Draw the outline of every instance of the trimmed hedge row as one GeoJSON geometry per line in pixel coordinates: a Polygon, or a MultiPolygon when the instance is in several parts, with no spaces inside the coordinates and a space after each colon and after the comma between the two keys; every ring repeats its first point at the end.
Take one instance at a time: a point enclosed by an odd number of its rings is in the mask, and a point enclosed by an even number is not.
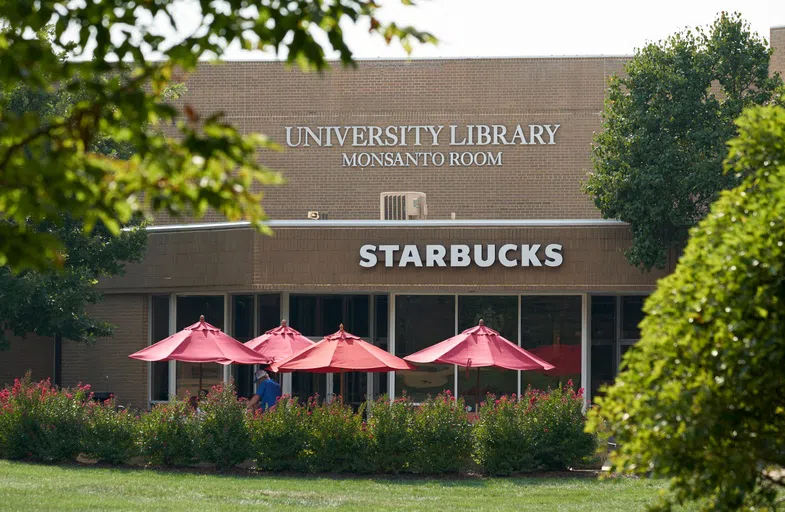
{"type": "Polygon", "coordinates": [[[322,404],[314,397],[304,404],[285,396],[268,412],[247,413],[244,400],[237,400],[232,386],[215,386],[194,410],[185,399],[157,405],[151,411],[137,415],[117,408],[114,398],[102,403],[93,401],[89,386],[78,386],[72,389],[56,389],[47,381],[31,383],[29,376],[0,391],[0,458],[37,460],[48,462],[73,460],[80,455],[118,465],[139,456],[144,463],[157,466],[189,465],[205,461],[225,470],[252,458],[257,469],[273,471],[371,473],[452,473],[471,469],[497,474],[543,470],[563,470],[595,454],[597,438],[584,432],[581,395],[569,387],[542,392],[530,389],[523,397],[491,397],[482,405],[476,423],[470,423],[462,401],[446,392],[415,406],[406,397],[389,402],[385,396],[365,404],[358,413],[337,401],[322,404]]]}

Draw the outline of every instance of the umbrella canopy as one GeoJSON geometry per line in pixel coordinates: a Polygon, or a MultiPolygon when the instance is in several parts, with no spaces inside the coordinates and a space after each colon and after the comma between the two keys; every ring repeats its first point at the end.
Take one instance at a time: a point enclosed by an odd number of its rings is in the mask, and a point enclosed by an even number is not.
{"type": "Polygon", "coordinates": [[[267,363],[266,359],[241,343],[205,321],[202,314],[199,321],[165,339],[158,342],[129,356],[131,358],[146,361],[167,361],[172,360],[191,363],[215,363],[228,364],[232,363],[251,364],[260,364],[267,363]]]}
{"type": "Polygon", "coordinates": [[[309,346],[290,357],[271,366],[271,370],[275,372],[285,372],[300,371],[316,373],[334,373],[358,371],[363,372],[382,372],[413,369],[412,365],[378,347],[364,341],[359,337],[344,331],[342,323],[338,332],[327,336],[320,341],[309,346]]]}
{"type": "Polygon", "coordinates": [[[548,370],[555,367],[507,340],[496,331],[485,326],[484,321],[480,320],[479,325],[468,329],[455,336],[403,358],[407,361],[414,363],[430,363],[453,364],[469,368],[494,367],[515,370],[548,370]]]}
{"type": "Polygon", "coordinates": [[[281,325],[273,329],[269,330],[264,334],[245,343],[244,345],[266,359],[266,362],[271,364],[282,361],[288,358],[306,348],[311,346],[315,343],[303,336],[296,330],[288,326],[286,320],[282,320],[281,325]]]}

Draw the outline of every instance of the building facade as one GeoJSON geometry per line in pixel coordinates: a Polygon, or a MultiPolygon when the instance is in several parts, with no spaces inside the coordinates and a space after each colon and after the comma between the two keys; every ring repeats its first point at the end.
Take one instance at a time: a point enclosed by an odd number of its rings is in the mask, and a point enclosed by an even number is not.
{"type": "MultiPolygon", "coordinates": [[[[615,376],[622,354],[638,339],[642,300],[673,267],[673,257],[664,270],[645,273],[628,265],[623,254],[631,239],[628,225],[603,218],[580,187],[590,169],[591,137],[599,128],[608,77],[621,71],[626,57],[363,61],[356,70],[336,69],[324,75],[302,73],[271,62],[234,62],[202,67],[186,81],[188,92],[180,101],[203,115],[219,112],[244,131],[266,133],[282,146],[284,151],[260,153],[260,160],[286,177],[286,185],[265,190],[264,204],[275,235],[260,235],[243,223],[229,223],[213,213],[202,219],[157,217],[149,232],[149,252],[144,262],[129,266],[125,276],[100,283],[106,298],[93,312],[118,326],[116,335],[90,347],[65,341],[57,358],[51,339],[14,340],[11,351],[0,355],[0,381],[8,381],[30,367],[35,377],[50,376],[58,365],[63,386],[88,381],[95,390],[115,393],[121,402],[144,408],[171,395],[196,391],[198,364],[142,363],[126,356],[198,320],[199,315],[244,342],[285,320],[315,341],[345,325],[347,330],[402,357],[475,325],[480,318],[514,342],[556,365],[547,373],[483,370],[479,391],[474,376],[452,366],[435,366],[394,374],[349,374],[346,400],[357,404],[369,396],[405,393],[417,400],[447,388],[472,402],[478,392],[518,393],[528,385],[544,387],[569,380],[592,395],[615,376]]],[[[330,375],[295,374],[283,377],[284,390],[302,396],[337,393],[338,381],[330,375]]],[[[250,392],[250,368],[204,365],[204,381],[209,384],[234,377],[243,395],[250,392]]],[[[785,29],[772,29],[772,46],[785,46],[785,29]]],[[[785,70],[783,56],[775,52],[773,69],[785,70]]]]}

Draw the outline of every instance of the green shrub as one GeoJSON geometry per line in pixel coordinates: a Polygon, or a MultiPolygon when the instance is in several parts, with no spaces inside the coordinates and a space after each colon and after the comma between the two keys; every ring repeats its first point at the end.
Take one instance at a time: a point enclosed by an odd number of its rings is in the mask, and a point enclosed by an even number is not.
{"type": "Polygon", "coordinates": [[[596,436],[584,432],[585,420],[582,410],[584,402],[581,389],[576,393],[572,388],[572,383],[568,382],[567,386],[549,390],[545,392],[529,388],[519,402],[515,396],[496,398],[491,395],[481,406],[479,419],[474,428],[475,448],[475,459],[490,474],[506,474],[542,470],[564,470],[594,454],[597,446],[596,436]]]}
{"type": "Polygon", "coordinates": [[[307,469],[303,453],[306,447],[308,438],[308,416],[305,406],[299,404],[297,399],[286,396],[280,399],[275,406],[265,411],[258,410],[254,413],[249,413],[247,417],[247,428],[250,434],[251,456],[255,459],[257,468],[270,471],[293,470],[303,470],[307,469]]]}
{"type": "Polygon", "coordinates": [[[375,472],[384,473],[398,473],[411,470],[416,450],[413,442],[414,422],[416,411],[414,407],[406,397],[398,398],[391,403],[386,395],[373,402],[370,411],[367,427],[369,439],[369,452],[370,462],[375,472]]]}
{"type": "Polygon", "coordinates": [[[87,434],[84,439],[81,451],[90,457],[114,464],[124,463],[137,454],[135,439],[135,434],[138,422],[138,418],[126,410],[117,411],[116,399],[112,398],[102,403],[94,402],[88,403],[85,428],[87,434]]]}
{"type": "Polygon", "coordinates": [[[73,389],[55,389],[48,380],[32,384],[29,372],[24,379],[16,379],[13,386],[5,388],[0,394],[0,455],[9,459],[31,458],[48,462],[73,460],[79,453],[85,433],[85,401],[90,398],[89,387],[80,385],[73,389]]]}
{"type": "Polygon", "coordinates": [[[183,465],[193,463],[197,458],[197,438],[198,430],[196,414],[192,407],[186,401],[174,398],[170,403],[156,404],[151,411],[142,416],[139,425],[137,441],[139,452],[148,463],[155,465],[183,465]]]}
{"type": "Polygon", "coordinates": [[[414,449],[414,456],[412,460],[412,469],[420,473],[439,473],[456,472],[464,468],[471,457],[472,447],[472,427],[468,420],[463,399],[455,399],[448,391],[433,398],[429,398],[418,407],[414,416],[414,426],[411,438],[414,449]]]}
{"type": "Polygon", "coordinates": [[[202,461],[214,463],[220,468],[224,469],[229,468],[247,459],[251,453],[250,438],[248,429],[245,422],[246,408],[237,398],[233,384],[219,385],[213,387],[204,399],[199,402],[199,410],[197,426],[199,454],[202,461]]]}
{"type": "Polygon", "coordinates": [[[307,446],[304,454],[310,471],[317,472],[349,472],[360,473],[372,470],[368,455],[368,436],[361,414],[355,414],[351,406],[345,405],[337,400],[327,404],[317,404],[315,399],[310,399],[307,408],[307,446]]]}

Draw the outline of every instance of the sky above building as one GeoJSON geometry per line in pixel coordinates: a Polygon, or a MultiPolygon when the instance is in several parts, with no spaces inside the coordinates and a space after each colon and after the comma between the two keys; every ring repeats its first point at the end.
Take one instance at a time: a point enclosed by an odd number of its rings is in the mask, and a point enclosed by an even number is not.
{"type": "MultiPolygon", "coordinates": [[[[772,0],[660,0],[656,2],[632,2],[628,0],[578,0],[539,2],[528,0],[418,0],[415,7],[403,6],[399,0],[381,0],[381,18],[415,26],[419,29],[430,31],[440,39],[440,45],[415,47],[412,58],[457,57],[494,57],[584,55],[628,55],[648,42],[659,40],[685,27],[705,26],[711,23],[721,11],[740,12],[756,32],[768,39],[770,27],[785,25],[785,2],[772,0]]],[[[348,40],[356,58],[403,58],[407,55],[399,45],[387,46],[381,37],[368,35],[368,24],[345,27],[348,40]]],[[[178,10],[178,17],[184,27],[198,23],[196,0],[184,0],[178,10]]],[[[225,57],[232,60],[267,59],[273,56],[231,49],[225,57]]]]}

